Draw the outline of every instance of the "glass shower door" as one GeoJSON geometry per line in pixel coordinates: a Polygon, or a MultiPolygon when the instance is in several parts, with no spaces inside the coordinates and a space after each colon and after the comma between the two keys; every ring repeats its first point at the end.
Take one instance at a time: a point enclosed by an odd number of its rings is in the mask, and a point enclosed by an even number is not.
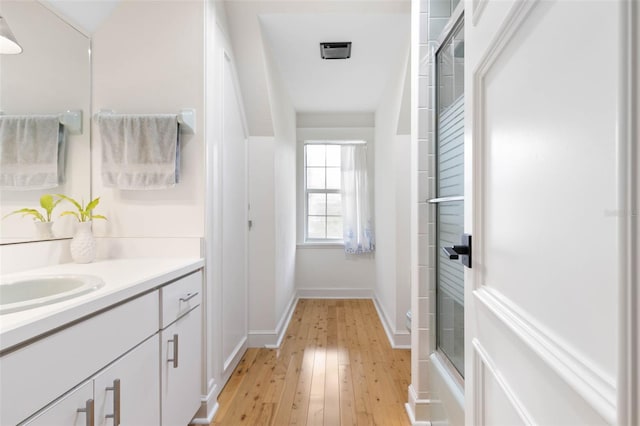
{"type": "Polygon", "coordinates": [[[464,40],[463,21],[457,24],[436,54],[436,198],[428,201],[435,205],[436,221],[436,247],[437,251],[436,274],[437,279],[436,288],[436,330],[437,348],[464,378],[464,267],[460,261],[452,260],[442,248],[461,244],[461,237],[463,233],[464,207],[464,40]]]}

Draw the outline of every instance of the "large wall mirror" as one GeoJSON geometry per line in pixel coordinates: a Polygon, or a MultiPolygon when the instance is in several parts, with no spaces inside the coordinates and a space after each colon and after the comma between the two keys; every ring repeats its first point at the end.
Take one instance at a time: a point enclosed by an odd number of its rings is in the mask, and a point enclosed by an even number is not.
{"type": "Polygon", "coordinates": [[[53,237],[48,237],[40,233],[31,217],[24,217],[20,214],[4,217],[15,210],[26,208],[40,208],[40,197],[44,194],[62,193],[78,200],[89,201],[91,186],[90,134],[91,71],[90,38],[76,29],[38,0],[0,0],[0,13],[23,50],[21,54],[0,54],[0,110],[8,123],[8,117],[61,114],[67,111],[82,111],[81,129],[79,133],[65,132],[66,151],[63,178],[58,186],[45,189],[0,189],[0,245],[41,240],[47,238],[70,238],[74,230],[74,220],[71,216],[60,217],[60,212],[70,209],[70,205],[59,204],[53,212],[53,237]]]}

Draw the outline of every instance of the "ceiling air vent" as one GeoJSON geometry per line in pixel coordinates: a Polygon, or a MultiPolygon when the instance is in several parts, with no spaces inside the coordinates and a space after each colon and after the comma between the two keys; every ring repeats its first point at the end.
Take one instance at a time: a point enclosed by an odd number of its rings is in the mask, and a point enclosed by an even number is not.
{"type": "Polygon", "coordinates": [[[322,59],[345,59],[350,58],[351,48],[351,42],[320,42],[321,55],[322,59]]]}

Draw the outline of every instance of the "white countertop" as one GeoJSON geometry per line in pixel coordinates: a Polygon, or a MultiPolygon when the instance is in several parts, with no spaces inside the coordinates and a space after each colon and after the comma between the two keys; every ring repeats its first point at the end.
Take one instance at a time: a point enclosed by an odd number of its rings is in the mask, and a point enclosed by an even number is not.
{"type": "Polygon", "coordinates": [[[0,315],[0,352],[69,323],[147,291],[194,271],[204,266],[204,260],[200,258],[142,258],[138,259],[123,259],[105,260],[87,264],[78,264],[72,263],[56,265],[2,276],[3,280],[21,277],[30,277],[40,275],[65,274],[83,274],[99,276],[105,283],[103,287],[93,292],[68,300],[18,312],[0,315]]]}

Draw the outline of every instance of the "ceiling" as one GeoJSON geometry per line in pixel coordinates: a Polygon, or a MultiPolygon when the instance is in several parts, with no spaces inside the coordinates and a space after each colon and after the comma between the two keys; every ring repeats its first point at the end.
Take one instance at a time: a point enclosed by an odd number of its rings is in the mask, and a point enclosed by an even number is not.
{"type": "MultiPolygon", "coordinates": [[[[220,3],[226,11],[222,24],[229,33],[251,135],[273,135],[273,126],[264,56],[269,54],[296,112],[307,113],[374,112],[378,107],[383,92],[396,78],[400,78],[409,51],[410,33],[410,0],[227,0],[220,3]],[[352,41],[352,57],[346,60],[324,60],[320,58],[319,43],[327,41],[352,41]]],[[[92,35],[122,0],[81,1],[77,0],[43,0],[49,5],[65,15],[88,35],[92,35]]]]}
{"type": "Polygon", "coordinates": [[[351,112],[376,111],[380,99],[392,76],[407,59],[410,34],[410,14],[390,13],[301,13],[259,14],[262,31],[293,105],[298,112],[351,112]],[[320,55],[319,42],[337,42],[352,41],[351,58],[343,60],[323,60],[320,55]]]}
{"type": "Polygon", "coordinates": [[[234,60],[244,101],[245,111],[251,135],[268,136],[274,134],[265,64],[265,57],[269,56],[296,111],[304,113],[374,112],[378,107],[383,92],[395,78],[400,79],[409,53],[410,39],[410,12],[411,4],[409,0],[228,0],[223,3],[226,11],[226,24],[233,50],[234,60]],[[352,58],[345,60],[321,60],[319,43],[327,41],[353,41],[352,58]]]}

